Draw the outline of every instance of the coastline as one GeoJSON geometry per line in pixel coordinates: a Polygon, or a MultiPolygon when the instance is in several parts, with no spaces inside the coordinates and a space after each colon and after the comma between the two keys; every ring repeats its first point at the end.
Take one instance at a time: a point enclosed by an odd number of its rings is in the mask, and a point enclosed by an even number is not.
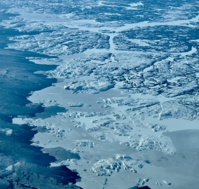
{"type": "MultiPolygon", "coordinates": [[[[68,169],[64,165],[56,168],[50,168],[50,163],[57,161],[52,155],[42,153],[41,148],[37,147],[31,145],[31,140],[37,132],[34,127],[32,128],[26,124],[22,125],[12,124],[12,118],[19,115],[22,117],[34,117],[36,114],[44,111],[44,107],[37,103],[33,104],[26,99],[32,91],[41,89],[52,85],[57,80],[48,78],[41,74],[34,74],[34,72],[43,70],[46,71],[55,68],[55,66],[35,65],[24,57],[51,58],[48,56],[35,53],[4,49],[11,42],[6,38],[22,34],[14,29],[6,29],[1,26],[1,47],[0,52],[1,58],[0,62],[1,92],[0,91],[1,99],[0,126],[1,144],[0,149],[1,171],[0,188],[19,188],[30,187],[34,188],[39,187],[59,188],[63,187],[62,183],[66,185],[70,182],[75,183],[75,179],[79,178],[79,176],[68,169]],[[59,176],[63,176],[64,180],[60,180],[59,176]],[[51,182],[47,183],[50,178],[51,182]]],[[[8,14],[4,13],[5,10],[1,12],[1,19],[9,19],[17,15],[8,14]]]]}
{"type": "MultiPolygon", "coordinates": [[[[71,14],[53,15],[32,12],[33,18],[28,17],[26,11],[18,8],[9,10],[22,13],[16,18],[23,23],[25,27],[15,26],[15,21],[10,20],[3,23],[7,27],[13,27],[19,30],[45,30],[41,33],[34,35],[25,35],[9,38],[15,42],[7,47],[11,49],[18,49],[39,52],[57,57],[51,60],[44,58],[39,59],[29,58],[38,65],[45,64],[57,64],[56,70],[40,72],[50,78],[56,78],[57,82],[52,86],[33,92],[27,99],[34,104],[42,104],[45,109],[56,107],[63,110],[52,113],[47,112],[44,117],[37,115],[33,118],[17,116],[12,119],[12,123],[20,125],[27,124],[38,131],[32,140],[32,146],[41,147],[43,152],[51,154],[58,160],[50,165],[51,167],[66,166],[79,173],[81,180],[76,185],[88,189],[92,187],[97,189],[106,188],[126,188],[148,186],[154,189],[165,189],[169,188],[176,189],[186,189],[191,185],[197,188],[195,176],[199,173],[195,169],[192,173],[189,158],[196,162],[197,152],[189,157],[188,150],[191,146],[187,140],[186,149],[181,150],[177,141],[181,134],[195,140],[193,129],[197,129],[198,115],[195,103],[199,101],[197,87],[197,72],[198,49],[190,35],[189,43],[177,49],[178,41],[172,47],[164,49],[161,45],[168,45],[164,35],[170,39],[170,31],[175,31],[182,26],[186,34],[196,28],[198,15],[194,15],[190,18],[179,19],[179,17],[169,20],[165,19],[164,22],[155,21],[141,21],[132,24],[117,22],[101,22],[96,19],[80,19],[71,14]],[[155,41],[151,35],[146,40],[144,36],[154,32],[160,35],[161,31],[167,31],[155,41]],[[144,32],[141,39],[132,39],[133,31],[144,32]],[[46,28],[53,28],[53,32],[46,32],[46,28]],[[189,176],[186,172],[190,167],[189,176]],[[36,28],[31,28],[32,24],[36,28]]],[[[138,4],[138,9],[143,5],[138,4]]]]}

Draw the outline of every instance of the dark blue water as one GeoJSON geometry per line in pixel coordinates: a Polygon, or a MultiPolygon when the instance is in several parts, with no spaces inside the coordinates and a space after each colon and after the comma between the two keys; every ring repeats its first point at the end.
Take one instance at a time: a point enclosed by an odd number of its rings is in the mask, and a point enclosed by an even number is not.
{"type": "Polygon", "coordinates": [[[147,186],[139,187],[135,186],[135,187],[129,189],[151,189],[151,188],[147,186]]]}
{"type": "MultiPolygon", "coordinates": [[[[0,28],[0,188],[40,188],[44,189],[46,188],[51,189],[62,188],[69,183],[75,183],[79,177],[77,173],[71,171],[65,166],[53,168],[49,167],[50,163],[56,161],[55,157],[42,153],[39,147],[32,146],[30,141],[36,133],[36,130],[27,125],[20,126],[12,123],[12,118],[18,115],[33,116],[44,111],[41,104],[31,104],[27,99],[31,91],[39,90],[48,86],[57,81],[53,79],[48,79],[43,75],[34,74],[34,71],[55,69],[55,66],[37,65],[27,60],[25,57],[46,57],[46,56],[39,54],[4,49],[9,42],[7,37],[18,35],[22,35],[18,32],[10,29],[0,28]],[[13,132],[11,136],[7,136],[3,131],[7,129],[12,129],[13,132]],[[11,169],[5,169],[10,165],[11,169]]],[[[12,15],[4,13],[0,13],[0,21],[12,15]]],[[[72,184],[70,188],[76,188],[72,184]]]]}

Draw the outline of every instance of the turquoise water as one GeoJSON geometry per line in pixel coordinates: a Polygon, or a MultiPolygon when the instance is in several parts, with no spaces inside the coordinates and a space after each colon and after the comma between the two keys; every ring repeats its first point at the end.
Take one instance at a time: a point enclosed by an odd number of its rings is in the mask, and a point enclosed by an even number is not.
{"type": "MultiPolygon", "coordinates": [[[[63,166],[55,168],[49,168],[50,163],[57,161],[54,157],[41,152],[41,148],[37,147],[31,145],[31,140],[36,133],[31,126],[25,125],[20,126],[12,123],[12,118],[19,115],[31,117],[39,113],[45,112],[41,104],[31,104],[27,99],[31,91],[42,89],[57,81],[53,79],[47,79],[44,75],[34,74],[34,71],[55,69],[55,66],[37,65],[27,60],[25,57],[47,57],[40,54],[3,49],[9,44],[8,37],[19,35],[21,34],[14,30],[6,29],[1,27],[0,30],[0,104],[0,181],[0,188],[61,188],[69,182],[74,183],[79,176],[74,172],[70,171],[67,167],[63,166]],[[12,135],[6,135],[4,131],[8,130],[12,129],[12,135]],[[5,169],[10,166],[14,166],[12,170],[5,169]]],[[[0,21],[5,18],[12,15],[0,13],[0,21]]],[[[54,110],[62,111],[62,109],[51,108],[54,110]]],[[[51,110],[49,115],[54,114],[51,110]]]]}

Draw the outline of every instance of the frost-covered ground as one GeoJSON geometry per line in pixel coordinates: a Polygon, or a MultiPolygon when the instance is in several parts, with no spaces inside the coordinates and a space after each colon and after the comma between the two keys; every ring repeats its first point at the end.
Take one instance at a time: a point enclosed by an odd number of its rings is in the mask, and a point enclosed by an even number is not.
{"type": "Polygon", "coordinates": [[[58,82],[52,86],[39,91],[33,92],[28,99],[34,103],[40,103],[46,108],[55,106],[64,107],[65,111],[49,116],[42,116],[38,115],[34,118],[13,117],[13,123],[20,124],[27,124],[38,127],[38,132],[32,140],[33,145],[43,147],[43,152],[53,155],[58,161],[51,166],[66,165],[71,169],[76,169],[82,180],[76,184],[87,189],[91,188],[124,189],[136,186],[143,186],[147,185],[154,189],[165,188],[180,189],[197,188],[199,172],[197,159],[199,151],[197,144],[198,140],[199,90],[199,56],[198,52],[199,48],[199,5],[198,1],[158,1],[148,0],[144,1],[116,0],[111,1],[89,0],[78,1],[66,0],[42,0],[34,1],[12,0],[3,2],[9,6],[8,12],[18,14],[17,16],[1,23],[4,27],[20,30],[22,34],[9,39],[14,42],[8,45],[8,49],[23,50],[53,56],[55,58],[28,58],[37,64],[54,64],[58,66],[55,70],[42,73],[51,78],[56,78],[58,82]],[[78,154],[80,158],[65,159],[63,153],[56,153],[56,148],[69,150],[73,153],[78,154]],[[32,33],[23,35],[27,31],[32,33]]]}

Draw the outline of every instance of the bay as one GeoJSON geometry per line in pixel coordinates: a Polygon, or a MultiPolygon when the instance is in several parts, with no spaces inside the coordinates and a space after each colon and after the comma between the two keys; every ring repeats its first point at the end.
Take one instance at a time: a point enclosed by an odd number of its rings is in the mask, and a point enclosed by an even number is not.
{"type": "MultiPolygon", "coordinates": [[[[7,38],[18,35],[24,35],[24,33],[20,33],[17,31],[0,27],[0,188],[44,188],[67,188],[65,185],[72,182],[74,184],[79,177],[77,173],[70,170],[65,166],[51,168],[49,164],[56,161],[55,157],[51,156],[47,153],[42,153],[41,148],[31,145],[31,140],[37,132],[34,128],[27,125],[22,125],[12,124],[12,118],[18,116],[34,117],[37,114],[45,111],[41,104],[32,104],[26,99],[32,92],[49,86],[57,80],[53,79],[49,79],[40,74],[35,74],[36,71],[44,71],[54,69],[56,66],[37,65],[27,60],[27,57],[48,57],[41,54],[5,49],[10,42],[7,38]]],[[[0,22],[3,20],[15,15],[8,14],[2,9],[0,12],[0,22]]],[[[71,185],[68,188],[76,187],[71,185]]]]}

